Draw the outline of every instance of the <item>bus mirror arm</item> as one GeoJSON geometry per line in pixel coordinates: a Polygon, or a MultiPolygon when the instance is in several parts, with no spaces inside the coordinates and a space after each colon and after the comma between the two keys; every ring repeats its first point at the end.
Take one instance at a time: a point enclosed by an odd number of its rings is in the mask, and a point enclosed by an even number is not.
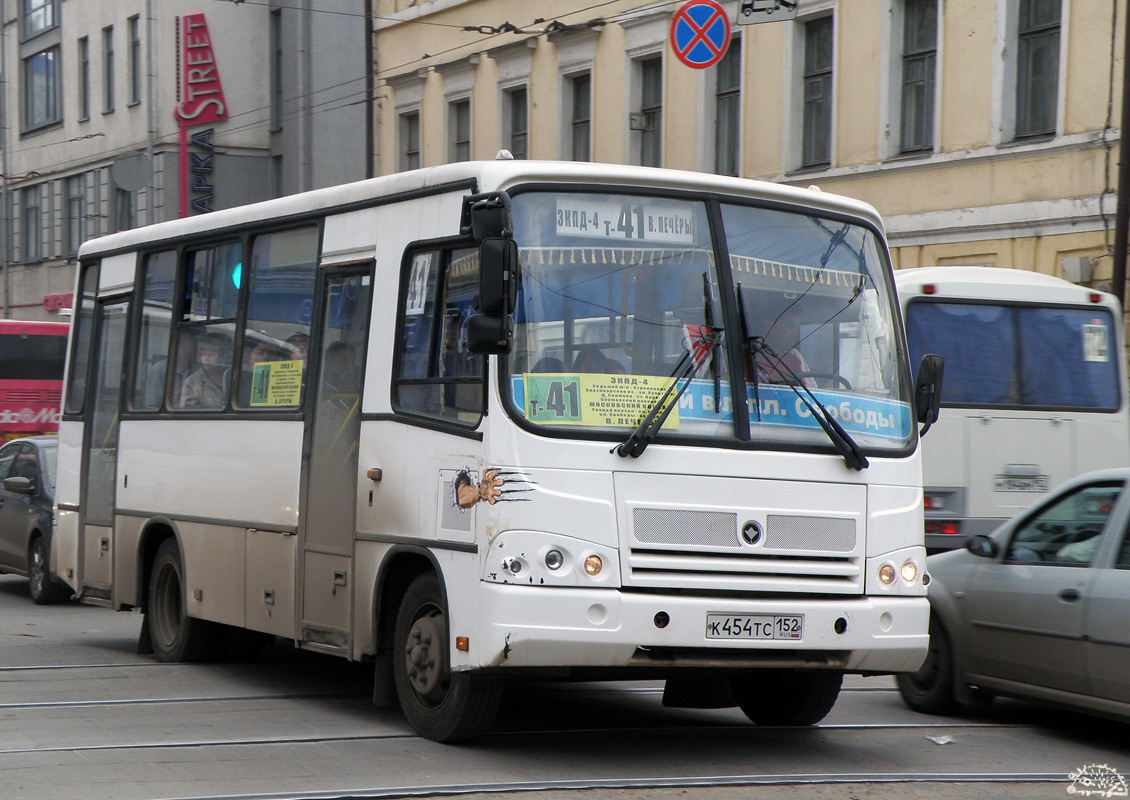
{"type": "Polygon", "coordinates": [[[489,238],[512,238],[512,229],[510,198],[506,192],[498,191],[464,196],[460,224],[461,235],[472,237],[477,244],[489,238]]]}
{"type": "Polygon", "coordinates": [[[915,390],[915,403],[917,419],[923,426],[919,433],[920,437],[925,435],[932,425],[939,418],[940,412],[941,393],[944,368],[944,360],[940,355],[928,354],[923,356],[919,369],[915,390]]]}

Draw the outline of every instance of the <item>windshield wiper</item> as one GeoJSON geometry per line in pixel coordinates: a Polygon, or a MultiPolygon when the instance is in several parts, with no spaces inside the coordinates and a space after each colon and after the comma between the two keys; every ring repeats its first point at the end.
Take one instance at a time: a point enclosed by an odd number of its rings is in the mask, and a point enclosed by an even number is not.
{"type": "Polygon", "coordinates": [[[697,370],[701,367],[705,358],[716,359],[716,352],[721,340],[722,330],[702,325],[701,334],[703,340],[701,348],[696,348],[692,338],[688,349],[671,374],[672,382],[655,402],[628,439],[609,451],[623,457],[638,458],[653,440],[691,383],[697,370]]]}
{"type": "Polygon", "coordinates": [[[847,466],[858,471],[868,467],[869,463],[856,442],[837,420],[815,396],[782,358],[767,345],[761,337],[749,337],[749,344],[755,355],[753,369],[756,374],[756,354],[764,354],[776,370],[788,378],[786,383],[802,401],[844,459],[847,466]]]}

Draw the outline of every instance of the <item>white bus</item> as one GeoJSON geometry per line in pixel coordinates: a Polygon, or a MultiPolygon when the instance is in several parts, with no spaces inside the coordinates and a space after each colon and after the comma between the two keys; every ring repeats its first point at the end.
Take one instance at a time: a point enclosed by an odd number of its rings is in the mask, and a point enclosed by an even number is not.
{"type": "Polygon", "coordinates": [[[82,246],[60,442],[54,568],[85,602],[145,612],[142,634],[162,661],[220,656],[244,631],[283,637],[308,650],[375,662],[374,702],[401,705],[409,722],[425,737],[448,742],[472,736],[490,723],[508,675],[666,679],[668,703],[739,705],[756,724],[813,724],[833,706],[844,674],[916,670],[928,644],[917,423],[936,417],[936,382],[927,374],[913,388],[881,220],[868,205],[817,192],[700,174],[607,165],[499,160],[422,169],[118,233],[82,246]]]}
{"type": "Polygon", "coordinates": [[[957,548],[971,535],[987,533],[1062,482],[1086,471],[1130,465],[1130,422],[1121,309],[1115,296],[1049,276],[1020,269],[948,266],[897,270],[895,275],[911,353],[937,353],[945,357],[943,411],[934,434],[923,444],[926,547],[931,551],[957,548]]]}

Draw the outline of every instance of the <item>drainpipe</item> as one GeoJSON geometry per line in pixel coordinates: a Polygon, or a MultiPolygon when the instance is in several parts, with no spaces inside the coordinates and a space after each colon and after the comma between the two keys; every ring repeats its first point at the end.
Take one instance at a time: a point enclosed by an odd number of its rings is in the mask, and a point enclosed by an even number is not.
{"type": "Polygon", "coordinates": [[[0,172],[0,198],[3,227],[3,241],[0,247],[0,270],[3,274],[3,318],[11,318],[9,271],[9,256],[12,231],[10,213],[8,175],[9,171],[8,159],[7,91],[8,85],[7,76],[9,71],[6,59],[6,25],[0,12],[0,172]]]}
{"type": "Polygon", "coordinates": [[[1119,148],[1119,171],[1116,216],[1116,227],[1111,291],[1124,306],[1126,288],[1128,239],[1130,239],[1130,13],[1126,13],[1125,28],[1121,121],[1119,148]]]}

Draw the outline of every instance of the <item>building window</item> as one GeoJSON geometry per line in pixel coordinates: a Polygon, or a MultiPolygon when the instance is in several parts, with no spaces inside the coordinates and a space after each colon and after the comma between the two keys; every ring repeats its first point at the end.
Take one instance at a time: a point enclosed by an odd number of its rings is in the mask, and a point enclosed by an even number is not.
{"type": "Polygon", "coordinates": [[[66,254],[72,256],[76,254],[84,239],[85,229],[84,221],[85,199],[85,178],[82,174],[67,178],[65,183],[66,189],[65,209],[66,221],[65,242],[66,254]]]}
{"type": "Polygon", "coordinates": [[[271,60],[270,70],[271,114],[271,130],[280,130],[282,126],[283,88],[283,67],[284,61],[281,10],[272,10],[270,18],[270,38],[271,60]]]}
{"type": "Polygon", "coordinates": [[[937,0],[906,0],[904,8],[901,109],[901,131],[900,152],[907,153],[933,150],[934,108],[937,37],[937,0]]]}
{"type": "Polygon", "coordinates": [[[103,73],[104,93],[104,113],[109,113],[113,111],[115,102],[114,91],[114,60],[113,29],[111,25],[102,30],[104,57],[103,73]]]}
{"type": "Polygon", "coordinates": [[[400,139],[400,167],[401,171],[417,169],[421,166],[420,157],[420,115],[417,111],[400,115],[399,135],[400,139]]]}
{"type": "Polygon", "coordinates": [[[1055,134],[1057,107],[1059,64],[1059,39],[1061,19],[1061,0],[1020,0],[1018,28],[1016,109],[1016,138],[1022,138],[1055,134]]]}
{"type": "Polygon", "coordinates": [[[79,120],[88,120],[90,116],[90,64],[89,41],[88,37],[83,37],[78,40],[79,70],[78,80],[79,104],[79,120]]]}
{"type": "Polygon", "coordinates": [[[143,64],[142,66],[140,19],[137,15],[128,19],[129,45],[129,66],[130,96],[129,103],[133,105],[141,102],[143,64]]]}
{"type": "Polygon", "coordinates": [[[41,258],[41,242],[39,192],[39,186],[24,188],[21,193],[22,211],[21,217],[22,260],[26,262],[36,261],[41,258]]]}
{"type": "Polygon", "coordinates": [[[662,158],[662,57],[655,57],[638,62],[640,84],[640,101],[639,112],[633,115],[632,128],[639,131],[639,165],[661,167],[662,158]]]}
{"type": "Polygon", "coordinates": [[[509,122],[508,148],[515,159],[528,159],[528,91],[523,87],[507,92],[507,99],[509,122]]]}
{"type": "Polygon", "coordinates": [[[572,98],[571,109],[571,159],[577,161],[589,161],[591,157],[591,75],[587,73],[582,75],[576,76],[571,79],[572,98]]]}
{"type": "Polygon", "coordinates": [[[25,39],[30,38],[56,26],[56,0],[23,0],[23,35],[25,39]]]}
{"type": "Polygon", "coordinates": [[[741,39],[733,39],[730,44],[725,55],[718,63],[716,73],[715,100],[715,171],[719,175],[739,176],[739,168],[741,122],[740,117],[741,50],[741,39]]]}
{"type": "Polygon", "coordinates": [[[802,154],[802,167],[829,166],[831,159],[832,81],[833,49],[833,17],[826,17],[806,23],[805,30],[802,154]]]}
{"type": "Polygon", "coordinates": [[[28,57],[23,63],[24,73],[24,128],[29,130],[60,121],[59,98],[58,47],[53,47],[28,57]]]}
{"type": "Polygon", "coordinates": [[[449,103],[449,117],[451,152],[451,162],[458,162],[471,160],[471,115],[470,100],[465,99],[449,103]]]}

